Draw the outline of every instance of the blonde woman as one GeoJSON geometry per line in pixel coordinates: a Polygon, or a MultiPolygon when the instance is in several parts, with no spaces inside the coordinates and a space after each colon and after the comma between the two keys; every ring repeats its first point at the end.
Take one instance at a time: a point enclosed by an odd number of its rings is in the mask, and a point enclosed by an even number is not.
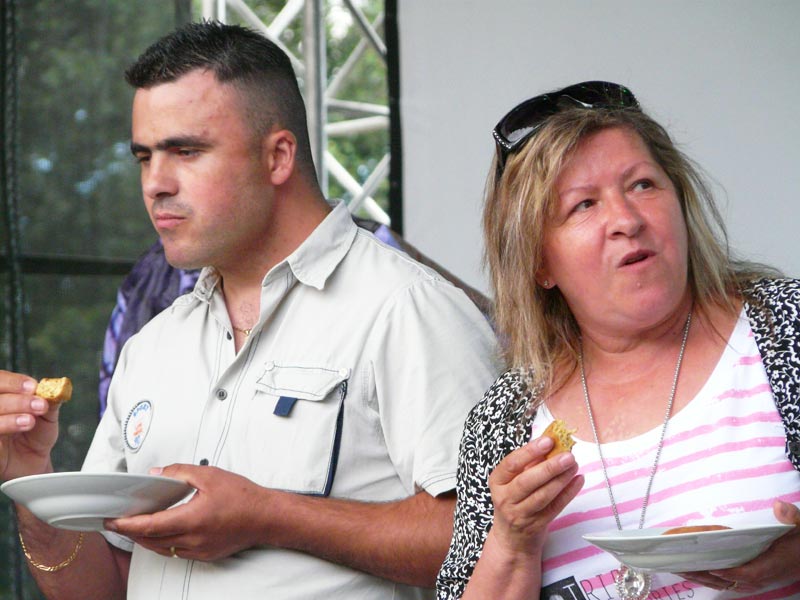
{"type": "Polygon", "coordinates": [[[487,259],[495,292],[497,325],[511,369],[498,379],[469,417],[462,442],[454,536],[438,580],[438,598],[677,598],[800,597],[800,535],[795,527],[748,564],[723,570],[648,574],[628,568],[581,537],[590,532],[713,523],[728,526],[782,522],[800,524],[800,419],[797,401],[800,382],[800,282],[780,278],[773,269],[729,259],[722,223],[699,173],[675,146],[666,131],[643,112],[631,91],[624,86],[595,80],[527,100],[506,114],[493,132],[498,150],[488,179],[484,220],[487,259]],[[540,434],[555,418],[567,422],[577,441],[572,452],[544,458],[554,443],[540,434]]]}

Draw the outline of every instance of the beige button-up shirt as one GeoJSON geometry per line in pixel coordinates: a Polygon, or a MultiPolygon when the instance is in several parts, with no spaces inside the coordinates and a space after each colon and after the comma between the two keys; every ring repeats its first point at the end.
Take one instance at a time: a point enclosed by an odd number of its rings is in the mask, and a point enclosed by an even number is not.
{"type": "MultiPolygon", "coordinates": [[[[434,495],[454,489],[458,447],[466,414],[497,375],[494,336],[486,320],[459,289],[354,224],[344,205],[340,203],[294,253],[272,269],[263,280],[260,321],[237,354],[216,272],[206,268],[192,293],[181,297],[134,336],[124,348],[110,389],[108,406],[84,464],[84,470],[147,473],[150,468],[175,463],[209,464],[241,474],[263,486],[302,493],[370,501],[400,500],[422,489],[434,495]]],[[[165,558],[108,533],[109,541],[133,552],[129,583],[129,600],[248,598],[404,599],[430,597],[430,592],[396,584],[303,554],[275,548],[253,548],[214,563],[165,558]]]]}

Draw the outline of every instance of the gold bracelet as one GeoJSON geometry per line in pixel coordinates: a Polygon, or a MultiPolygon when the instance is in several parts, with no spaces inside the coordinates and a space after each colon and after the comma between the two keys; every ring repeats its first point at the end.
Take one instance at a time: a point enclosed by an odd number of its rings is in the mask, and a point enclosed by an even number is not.
{"type": "Polygon", "coordinates": [[[45,565],[34,560],[31,555],[24,541],[21,530],[19,533],[19,538],[23,554],[32,566],[41,571],[53,573],[61,570],[73,562],[82,546],[84,538],[84,533],[80,532],[75,548],[69,557],[57,565],[51,566],[45,565]]]}

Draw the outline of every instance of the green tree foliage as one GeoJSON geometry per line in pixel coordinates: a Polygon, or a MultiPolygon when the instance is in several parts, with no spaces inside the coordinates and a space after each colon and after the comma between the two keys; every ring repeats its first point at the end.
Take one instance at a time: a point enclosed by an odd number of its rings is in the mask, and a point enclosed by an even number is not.
{"type": "Polygon", "coordinates": [[[168,3],[89,0],[58,2],[37,0],[20,3],[18,10],[19,102],[19,152],[20,206],[23,249],[24,253],[119,258],[133,258],[143,249],[142,236],[153,237],[139,199],[137,171],[129,153],[131,91],[121,77],[126,65],[133,61],[145,44],[173,26],[172,13],[164,10],[168,3]]]}

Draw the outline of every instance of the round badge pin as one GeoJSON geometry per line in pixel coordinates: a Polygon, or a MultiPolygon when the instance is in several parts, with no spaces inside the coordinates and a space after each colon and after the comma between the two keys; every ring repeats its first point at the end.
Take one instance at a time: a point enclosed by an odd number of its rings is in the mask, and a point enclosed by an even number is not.
{"type": "Polygon", "coordinates": [[[152,421],[153,413],[153,404],[148,400],[142,400],[135,405],[131,410],[125,422],[124,429],[124,437],[126,445],[131,451],[136,452],[141,448],[147,436],[152,421]]]}

